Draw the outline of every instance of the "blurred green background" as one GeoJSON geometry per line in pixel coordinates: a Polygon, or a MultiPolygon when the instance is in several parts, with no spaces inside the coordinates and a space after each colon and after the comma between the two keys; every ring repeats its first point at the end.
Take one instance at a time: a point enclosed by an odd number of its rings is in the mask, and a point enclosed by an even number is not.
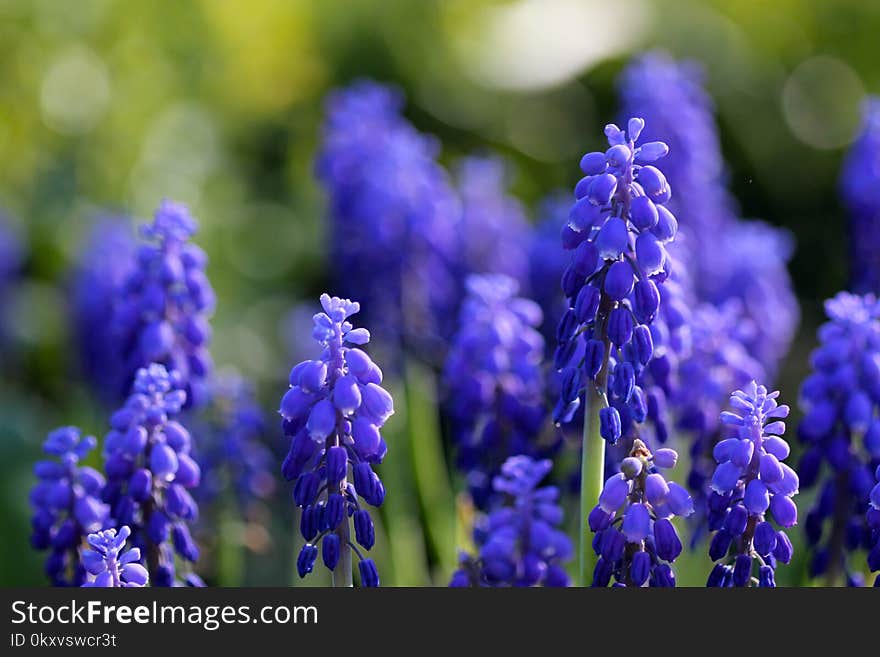
{"type": "MultiPolygon", "coordinates": [[[[219,365],[232,365],[255,380],[271,422],[289,370],[304,345],[291,344],[291,325],[307,325],[310,312],[290,313],[301,302],[312,304],[327,282],[322,198],[311,171],[326,92],[364,75],[399,85],[407,95],[407,114],[419,129],[439,136],[445,164],[474,151],[495,151],[510,161],[515,193],[530,206],[548,192],[573,185],[581,153],[600,146],[601,126],[616,117],[615,77],[632,54],[655,47],[703,62],[716,108],[733,190],[745,215],[791,228],[798,242],[791,269],[803,309],[803,323],[778,383],[786,399],[794,403],[821,315],[821,301],[846,285],[845,221],[836,190],[840,161],[858,126],[860,101],[866,93],[880,92],[880,3],[866,0],[713,0],[709,1],[477,0],[291,0],[154,2],[143,0],[0,0],[0,205],[28,244],[23,283],[14,290],[7,314],[11,332],[0,363],[0,585],[43,584],[41,559],[28,545],[30,471],[46,432],[56,425],[74,423],[100,436],[106,431],[104,413],[80,383],[67,320],[67,271],[94,214],[109,210],[147,218],[163,196],[189,203],[202,228],[196,240],[210,255],[209,275],[219,297],[212,354],[219,365]]],[[[229,568],[252,584],[291,584],[294,520],[287,486],[281,486],[270,526],[271,541],[260,540],[229,568]]],[[[680,583],[703,584],[708,562],[702,551],[679,567],[680,583]]],[[[392,582],[427,582],[417,565],[394,565],[416,573],[390,575],[392,582]]],[[[779,574],[780,583],[799,581],[802,562],[779,574]]],[[[445,583],[445,565],[438,564],[434,582],[445,583]]]]}

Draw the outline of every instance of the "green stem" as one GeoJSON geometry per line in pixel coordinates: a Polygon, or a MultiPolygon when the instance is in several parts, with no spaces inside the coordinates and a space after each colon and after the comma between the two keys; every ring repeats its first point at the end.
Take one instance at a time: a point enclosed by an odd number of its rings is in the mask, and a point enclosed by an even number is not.
{"type": "Polygon", "coordinates": [[[579,573],[578,584],[583,587],[588,586],[592,580],[592,575],[598,558],[592,547],[591,533],[588,524],[588,515],[597,502],[604,483],[605,443],[599,432],[599,411],[602,407],[602,400],[595,386],[589,385],[587,395],[582,443],[581,464],[579,559],[579,573]]]}
{"type": "Polygon", "coordinates": [[[332,574],[332,586],[349,588],[353,586],[352,568],[352,551],[349,545],[350,537],[350,519],[346,517],[339,527],[336,532],[339,537],[340,545],[340,555],[339,560],[332,574]]]}

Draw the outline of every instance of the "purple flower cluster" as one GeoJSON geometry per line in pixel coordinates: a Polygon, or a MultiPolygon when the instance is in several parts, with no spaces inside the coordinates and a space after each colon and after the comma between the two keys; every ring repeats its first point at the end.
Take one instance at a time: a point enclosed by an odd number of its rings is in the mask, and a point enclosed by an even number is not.
{"type": "Polygon", "coordinates": [[[468,294],[462,306],[458,331],[448,356],[444,373],[447,396],[445,407],[450,420],[452,437],[457,448],[457,464],[466,474],[469,491],[476,506],[483,511],[489,507],[493,489],[493,480],[510,453],[538,457],[549,455],[559,444],[559,435],[548,428],[544,397],[542,364],[544,353],[544,340],[536,328],[541,323],[541,309],[533,301],[517,296],[518,283],[507,275],[470,276],[467,281],[468,294]]]}
{"type": "Polygon", "coordinates": [[[806,447],[801,459],[799,470],[803,486],[810,487],[821,481],[821,487],[815,504],[806,517],[805,528],[808,541],[814,552],[810,571],[813,576],[828,574],[833,581],[842,575],[849,576],[859,568],[848,563],[847,553],[872,547],[870,532],[865,523],[866,504],[874,481],[873,470],[880,462],[880,329],[880,301],[872,294],[861,296],[843,292],[824,303],[829,320],[818,331],[819,345],[810,358],[814,372],[803,382],[800,395],[804,416],[799,426],[799,437],[806,447]]]}
{"type": "MultiPolygon", "coordinates": [[[[500,159],[489,157],[467,157],[458,165],[457,180],[462,210],[460,236],[461,253],[459,266],[464,273],[490,273],[505,274],[513,278],[523,287],[529,284],[529,256],[528,251],[531,229],[524,210],[520,202],[507,193],[504,164],[500,159]]],[[[558,238],[555,244],[558,250],[558,238]]]]}
{"type": "Polygon", "coordinates": [[[164,200],[154,215],[153,223],[142,228],[142,236],[150,242],[141,246],[136,253],[137,262],[118,291],[111,329],[118,348],[124,373],[119,390],[129,390],[136,371],[153,363],[159,363],[176,372],[186,389],[189,406],[201,406],[206,401],[205,382],[213,367],[207,347],[211,337],[211,330],[208,320],[215,304],[214,292],[205,274],[207,259],[204,251],[188,241],[197,231],[197,223],[184,205],[164,200]]]}
{"type": "Polygon", "coordinates": [[[840,182],[841,193],[850,215],[850,234],[851,288],[856,293],[880,293],[880,98],[872,97],[865,102],[863,123],[860,135],[851,147],[844,164],[840,182]]]}
{"type": "Polygon", "coordinates": [[[175,553],[187,562],[195,562],[199,556],[199,549],[192,538],[188,524],[196,520],[199,508],[189,492],[200,484],[200,467],[191,456],[192,441],[189,431],[174,418],[179,414],[186,400],[181,378],[176,372],[168,372],[163,365],[154,363],[136,373],[133,389],[124,406],[113,414],[110,421],[111,429],[104,441],[105,470],[108,480],[103,497],[110,505],[114,526],[131,526],[133,545],[141,550],[154,586],[172,586],[175,582],[175,553]]]}
{"type": "Polygon", "coordinates": [[[275,490],[275,477],[276,457],[264,442],[267,432],[266,419],[255,398],[252,383],[233,371],[217,373],[209,385],[210,403],[205,409],[204,425],[198,433],[201,437],[196,454],[202,473],[201,483],[195,494],[201,506],[217,501],[227,489],[233,494],[244,517],[250,515],[250,508],[256,501],[268,499],[275,490]]]}
{"type": "Polygon", "coordinates": [[[6,325],[6,311],[8,293],[12,283],[19,274],[23,263],[23,246],[19,237],[9,224],[4,214],[0,210],[0,348],[7,337],[8,329],[6,325]]]}
{"type": "Polygon", "coordinates": [[[302,510],[300,529],[305,542],[296,564],[301,578],[313,571],[320,543],[324,565],[333,572],[342,560],[350,564],[351,551],[358,555],[362,586],[378,586],[379,578],[372,560],[364,558],[350,537],[350,522],[354,523],[355,541],[366,550],[372,549],[375,541],[374,527],[369,512],[359,503],[359,497],[367,504],[377,507],[384,501],[385,488],[372,466],[381,463],[388,449],[379,431],[394,411],[392,398],[381,385],[383,377],[381,370],[360,347],[370,342],[370,334],[365,328],[354,328],[348,318],[360,311],[359,303],[323,294],[320,299],[323,311],[314,316],[313,337],[323,349],[318,359],[301,362],[290,372],[290,387],[280,402],[284,433],[291,438],[291,446],[281,468],[287,481],[295,479],[294,500],[302,510]]]}
{"type": "MultiPolygon", "coordinates": [[[[878,465],[875,474],[876,483],[869,494],[869,508],[866,515],[866,519],[870,534],[870,542],[872,546],[868,556],[868,565],[871,572],[880,571],[880,465],[878,465]]],[[[874,587],[880,587],[880,574],[875,578],[874,587]]]]}
{"type": "Polygon", "coordinates": [[[554,486],[537,487],[553,467],[550,460],[537,461],[527,456],[519,455],[507,459],[493,480],[494,492],[507,500],[498,506],[475,527],[474,538],[479,551],[476,559],[462,553],[460,568],[452,575],[450,587],[486,586],[490,587],[521,586],[565,587],[570,581],[563,566],[570,559],[573,549],[570,541],[566,534],[558,529],[562,521],[562,510],[558,503],[559,491],[554,486]]]}
{"type": "Polygon", "coordinates": [[[670,155],[664,162],[664,173],[677,192],[668,205],[680,222],[681,237],[673,246],[673,253],[686,267],[689,277],[684,281],[691,304],[707,302],[719,307],[732,303],[745,329],[738,337],[771,375],[787,351],[798,321],[799,312],[786,266],[792,250],[792,240],[787,233],[760,222],[744,222],[738,218],[736,204],[726,186],[726,173],[711,101],[703,86],[703,71],[693,62],[677,62],[664,53],[649,53],[633,61],[619,80],[624,116],[644,116],[648,126],[643,134],[644,139],[662,139],[670,146],[670,155]],[[774,322],[766,321],[767,308],[774,308],[774,322]]]}
{"type": "Polygon", "coordinates": [[[599,412],[601,436],[611,443],[629,435],[634,424],[644,422],[649,412],[647,396],[636,381],[653,356],[654,346],[650,325],[658,314],[661,297],[657,286],[667,278],[669,261],[665,247],[676,235],[677,221],[664,204],[671,198],[671,188],[662,172],[650,163],[664,157],[669,149],[662,141],[635,145],[645,125],[642,119],[632,118],[624,131],[612,124],[604,128],[610,147],[606,152],[588,152],[580,162],[585,175],[575,187],[576,204],[571,208],[569,223],[563,233],[563,245],[573,253],[561,282],[570,306],[558,325],[555,364],[562,373],[562,389],[553,419],[562,424],[571,421],[580,404],[580,395],[586,385],[595,385],[606,406],[599,412]]]}
{"type": "Polygon", "coordinates": [[[459,284],[457,270],[461,208],[446,171],[437,163],[438,142],[418,132],[401,115],[403,100],[398,92],[373,82],[360,81],[329,96],[321,150],[316,163],[317,174],[329,197],[331,223],[330,248],[336,287],[347,296],[363,301],[369,324],[383,335],[396,336],[431,359],[440,349],[439,339],[452,333],[459,284]]]}
{"type": "Polygon", "coordinates": [[[124,552],[125,543],[131,532],[129,526],[122,526],[118,532],[112,528],[91,534],[87,538],[89,548],[84,551],[82,559],[84,568],[94,577],[83,584],[84,587],[145,587],[149,579],[147,570],[140,564],[142,554],[136,546],[124,552]]]}
{"type": "Polygon", "coordinates": [[[789,415],[789,406],[777,404],[778,391],[768,393],[767,388],[752,381],[745,389],[732,392],[729,405],[735,410],[722,412],[721,421],[731,429],[731,436],[719,442],[713,450],[717,465],[711,481],[713,492],[709,501],[709,529],[715,531],[709,549],[710,558],[716,562],[706,585],[712,587],[775,586],[775,570],[778,562],[789,563],[792,555],[792,545],[784,531],[776,529],[766,517],[768,510],[778,526],[789,528],[797,524],[797,508],[791,497],[799,491],[798,474],[783,462],[790,452],[789,444],[781,437],[785,430],[784,418],[789,415]],[[754,560],[759,564],[757,581],[752,578],[754,560]]]}
{"type": "Polygon", "coordinates": [[[615,586],[640,587],[647,584],[652,587],[675,587],[675,577],[670,565],[682,551],[681,541],[671,520],[675,516],[688,517],[694,510],[693,502],[687,490],[674,482],[668,482],[659,470],[673,468],[678,460],[677,452],[668,448],[661,448],[652,453],[641,440],[635,438],[631,452],[620,464],[620,471],[606,481],[597,505],[589,514],[589,526],[594,533],[593,548],[599,557],[593,575],[593,586],[606,587],[614,577],[615,586]]]}
{"type": "Polygon", "coordinates": [[[560,242],[560,232],[567,231],[568,215],[571,205],[569,194],[561,192],[543,199],[538,210],[538,222],[532,231],[529,248],[529,288],[533,299],[541,305],[544,318],[541,327],[541,331],[549,345],[555,343],[555,332],[561,318],[569,306],[560,287],[560,281],[566,268],[566,261],[563,248],[560,242]]]}
{"type": "Polygon", "coordinates": [[[83,374],[101,398],[110,403],[117,403],[121,391],[121,381],[124,377],[119,353],[111,346],[115,344],[114,325],[107,320],[112,314],[119,292],[136,263],[137,242],[128,221],[121,218],[101,217],[94,223],[79,254],[73,276],[71,307],[73,328],[83,374]]]}
{"type": "Polygon", "coordinates": [[[36,550],[50,549],[45,568],[48,576],[54,586],[77,586],[85,582],[85,573],[80,562],[80,548],[85,537],[90,533],[102,529],[108,520],[108,507],[100,499],[105,483],[104,477],[94,469],[80,464],[96,446],[97,442],[93,436],[81,437],[80,430],[75,427],[63,427],[50,432],[43,446],[44,451],[53,458],[37,462],[34,469],[38,482],[30,491],[30,500],[33,510],[31,543],[36,550]]]}

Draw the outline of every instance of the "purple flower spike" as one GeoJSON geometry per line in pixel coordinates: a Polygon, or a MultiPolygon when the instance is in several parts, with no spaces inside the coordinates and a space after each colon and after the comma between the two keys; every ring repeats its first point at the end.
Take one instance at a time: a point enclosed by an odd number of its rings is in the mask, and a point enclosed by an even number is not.
{"type": "Polygon", "coordinates": [[[734,391],[730,399],[731,411],[723,411],[721,419],[730,436],[718,443],[714,451],[717,466],[712,481],[713,492],[708,500],[710,528],[716,531],[709,548],[710,557],[717,562],[708,579],[707,586],[775,586],[774,572],[778,560],[786,563],[790,559],[790,544],[783,531],[777,530],[764,518],[767,510],[779,526],[789,528],[797,522],[797,509],[791,497],[797,493],[797,485],[785,485],[786,479],[797,481],[794,471],[786,478],[787,466],[779,461],[777,454],[787,455],[788,447],[779,435],[785,428],[779,420],[789,415],[789,406],[777,404],[778,392],[768,392],[764,386],[753,381],[743,389],[734,391]],[[784,560],[771,557],[779,544],[789,551],[784,560]],[[754,558],[759,561],[759,578],[752,577],[754,558]],[[732,568],[732,577],[719,577],[720,569],[732,568]]]}

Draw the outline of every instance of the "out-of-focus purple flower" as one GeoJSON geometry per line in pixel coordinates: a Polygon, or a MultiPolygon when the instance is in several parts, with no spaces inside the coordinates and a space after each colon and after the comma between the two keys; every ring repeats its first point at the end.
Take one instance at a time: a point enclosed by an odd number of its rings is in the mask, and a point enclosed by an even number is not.
{"type": "Polygon", "coordinates": [[[377,586],[379,581],[373,562],[363,557],[355,542],[368,551],[375,541],[374,527],[368,511],[361,504],[361,500],[371,506],[379,507],[385,498],[385,487],[372,467],[384,459],[387,448],[379,430],[394,412],[392,397],[382,386],[382,371],[360,347],[370,342],[370,334],[365,328],[355,328],[348,318],[360,311],[359,303],[323,294],[320,299],[323,311],[314,316],[313,338],[323,349],[318,359],[301,362],[290,372],[290,387],[282,399],[280,410],[285,435],[291,439],[290,449],[282,465],[282,473],[287,481],[296,480],[293,499],[302,510],[300,528],[305,542],[296,564],[301,578],[312,571],[321,546],[322,561],[329,570],[335,571],[346,550],[358,555],[362,586],[377,586]],[[354,542],[351,538],[352,523],[354,527],[354,542]]]}
{"type": "Polygon", "coordinates": [[[143,587],[147,585],[149,578],[147,570],[140,564],[141,556],[139,548],[134,547],[126,551],[123,550],[125,543],[131,532],[129,526],[122,526],[118,532],[112,528],[91,534],[87,538],[89,547],[83,554],[83,565],[92,577],[81,586],[88,587],[143,587]]]}
{"type": "Polygon", "coordinates": [[[562,521],[562,510],[558,503],[559,491],[554,486],[537,487],[553,467],[550,460],[536,461],[527,456],[519,455],[507,459],[493,480],[493,489],[505,502],[500,504],[474,528],[474,539],[479,552],[475,558],[462,553],[459,570],[454,573],[449,586],[455,587],[478,586],[500,587],[511,586],[539,586],[560,587],[567,586],[570,581],[563,566],[572,556],[572,545],[566,534],[558,529],[562,521]]]}
{"type": "Polygon", "coordinates": [[[224,492],[229,491],[234,495],[240,512],[246,520],[252,513],[252,506],[256,501],[268,499],[275,490],[275,478],[276,458],[266,443],[266,419],[256,400],[252,383],[233,370],[217,373],[210,384],[210,404],[204,409],[203,424],[198,432],[200,439],[195,454],[202,470],[202,481],[195,493],[201,507],[223,500],[224,492]]]}
{"type": "Polygon", "coordinates": [[[461,208],[446,171],[435,161],[439,147],[435,139],[417,132],[401,115],[403,100],[399,92],[371,81],[360,81],[329,95],[322,145],[316,164],[317,176],[328,194],[331,223],[329,240],[334,286],[348,297],[363,301],[369,324],[389,340],[400,339],[420,355],[432,358],[442,351],[442,339],[450,336],[454,323],[459,284],[457,270],[461,208]]]}
{"type": "Polygon", "coordinates": [[[559,436],[549,425],[544,399],[543,370],[544,340],[536,329],[541,320],[541,308],[530,300],[516,296],[518,289],[516,281],[505,275],[474,275],[467,280],[468,294],[462,307],[458,330],[445,366],[446,408],[457,453],[457,465],[466,473],[469,490],[476,506],[482,510],[487,509],[492,493],[492,481],[510,453],[538,457],[550,455],[559,444],[559,436]]]}
{"type": "MultiPolygon", "coordinates": [[[[875,472],[875,479],[876,483],[869,493],[869,506],[866,516],[871,545],[868,557],[868,561],[869,569],[873,572],[880,571],[880,466],[878,466],[875,472]]],[[[880,587],[880,574],[875,578],[874,587],[880,587]]]]}
{"type": "Polygon", "coordinates": [[[865,522],[868,501],[873,483],[873,471],[880,462],[880,327],[880,303],[872,293],[861,297],[843,291],[824,304],[829,319],[818,331],[819,345],[810,358],[814,372],[803,381],[800,397],[804,415],[798,429],[799,438],[806,448],[801,457],[799,472],[804,487],[821,486],[818,496],[804,523],[808,543],[814,551],[810,571],[813,576],[827,574],[833,582],[860,570],[860,563],[851,561],[850,553],[862,549],[871,550],[871,533],[865,522]]]}
{"type": "Polygon", "coordinates": [[[53,458],[36,462],[34,471],[39,481],[30,491],[30,502],[33,509],[31,543],[36,550],[50,550],[46,563],[46,573],[54,586],[80,586],[85,580],[85,573],[80,557],[80,549],[86,536],[103,528],[108,520],[108,507],[100,499],[105,482],[104,477],[94,469],[80,464],[98,443],[92,435],[82,437],[78,428],[70,426],[57,429],[49,434],[43,446],[44,452],[53,458]]]}
{"type": "Polygon", "coordinates": [[[655,52],[638,57],[621,76],[620,85],[624,116],[643,116],[647,122],[643,140],[661,139],[669,145],[670,154],[664,161],[664,173],[676,192],[668,205],[679,221],[681,234],[670,250],[688,269],[688,291],[696,302],[707,301],[720,307],[735,300],[741,319],[749,328],[740,336],[749,352],[761,362],[770,377],[788,350],[799,318],[799,311],[786,266],[792,251],[792,239],[788,233],[761,222],[744,222],[739,219],[737,206],[726,185],[726,173],[711,100],[703,87],[703,72],[697,63],[677,62],[666,54],[655,52]],[[765,320],[769,308],[774,308],[774,322],[765,320]]]}
{"type": "Polygon", "coordinates": [[[519,201],[508,193],[504,164],[500,159],[489,157],[467,157],[458,165],[457,180],[462,210],[460,234],[460,257],[459,266],[465,274],[504,274],[516,280],[522,288],[527,288],[529,281],[529,258],[528,249],[531,229],[523,207],[519,201]]]}
{"type": "Polygon", "coordinates": [[[560,284],[561,279],[567,265],[563,247],[560,243],[560,236],[567,227],[569,211],[571,207],[570,196],[565,192],[546,197],[540,204],[538,212],[538,222],[531,234],[529,250],[529,287],[532,297],[542,308],[544,319],[541,326],[541,331],[549,345],[555,343],[555,332],[561,318],[568,306],[560,284]]]}
{"type": "Polygon", "coordinates": [[[128,525],[132,531],[132,544],[140,550],[154,586],[173,586],[176,581],[175,553],[185,562],[197,562],[199,550],[190,533],[190,526],[197,518],[199,508],[189,492],[200,484],[200,466],[191,455],[192,439],[188,430],[176,419],[187,399],[181,378],[176,372],[168,372],[162,364],[153,364],[137,371],[132,391],[124,406],[111,416],[111,429],[104,441],[105,470],[108,481],[103,494],[104,500],[109,503],[114,527],[128,525]]]}
{"type": "Polygon", "coordinates": [[[858,293],[880,293],[880,97],[871,97],[865,101],[863,122],[860,135],[852,145],[844,163],[840,183],[841,194],[849,212],[851,280],[851,291],[858,293]]]}
{"type": "Polygon", "coordinates": [[[159,363],[176,372],[186,389],[188,405],[198,407],[206,402],[205,382],[213,367],[207,347],[211,338],[209,319],[215,304],[215,295],[205,272],[207,257],[203,251],[189,240],[197,231],[197,223],[185,205],[164,199],[156,212],[152,223],[142,227],[141,233],[148,243],[138,248],[136,266],[130,271],[119,291],[114,310],[111,329],[121,360],[123,375],[119,390],[126,391],[130,388],[136,372],[152,363],[159,363]]]}
{"type": "Polygon", "coordinates": [[[114,304],[119,297],[122,286],[135,266],[137,245],[131,225],[125,218],[102,217],[95,221],[78,255],[73,273],[71,308],[73,326],[80,363],[84,374],[98,394],[108,402],[116,402],[120,394],[120,382],[123,377],[121,357],[114,345],[114,325],[107,319],[113,316],[114,304]]]}
{"type": "Polygon", "coordinates": [[[674,482],[668,482],[660,470],[674,467],[678,455],[670,448],[661,448],[653,454],[641,440],[635,439],[630,453],[620,464],[618,473],[611,476],[606,482],[596,507],[591,511],[588,519],[590,528],[594,533],[593,548],[599,557],[593,573],[593,586],[606,587],[614,578],[616,586],[639,587],[646,585],[653,587],[675,587],[675,578],[670,566],[682,551],[681,541],[671,520],[675,516],[687,517],[694,512],[693,501],[685,489],[674,482]]]}
{"type": "Polygon", "coordinates": [[[7,308],[9,291],[14,281],[20,274],[24,258],[24,248],[21,240],[17,232],[13,230],[12,225],[1,210],[0,212],[0,347],[2,347],[8,333],[7,320],[7,308]]]}
{"type": "Polygon", "coordinates": [[[676,235],[677,221],[665,205],[673,193],[662,172],[652,165],[669,151],[663,142],[638,142],[645,122],[639,118],[632,118],[624,131],[612,124],[605,127],[609,150],[585,154],[580,165],[586,175],[575,187],[576,202],[570,211],[568,225],[563,231],[563,245],[573,253],[561,281],[570,306],[558,324],[555,365],[562,373],[563,385],[553,418],[558,423],[569,423],[579,408],[584,387],[595,385],[605,405],[600,414],[602,437],[614,445],[621,437],[632,438],[635,426],[644,422],[649,413],[647,393],[639,384],[642,372],[654,356],[650,328],[662,306],[659,286],[668,277],[670,261],[665,247],[676,235]]]}
{"type": "Polygon", "coordinates": [[[731,411],[721,412],[721,420],[730,430],[729,436],[717,443],[713,452],[717,465],[711,481],[712,493],[709,500],[709,529],[714,531],[709,548],[710,557],[715,563],[706,586],[717,587],[775,586],[775,571],[778,562],[790,563],[793,547],[784,531],[775,527],[767,518],[768,512],[777,526],[788,529],[797,523],[797,508],[791,498],[799,491],[799,479],[795,471],[783,462],[791,450],[783,437],[789,406],[777,404],[778,391],[769,393],[765,387],[752,381],[743,390],[734,391],[730,398],[731,411]],[[753,577],[754,561],[758,561],[758,578],[753,577]]]}

